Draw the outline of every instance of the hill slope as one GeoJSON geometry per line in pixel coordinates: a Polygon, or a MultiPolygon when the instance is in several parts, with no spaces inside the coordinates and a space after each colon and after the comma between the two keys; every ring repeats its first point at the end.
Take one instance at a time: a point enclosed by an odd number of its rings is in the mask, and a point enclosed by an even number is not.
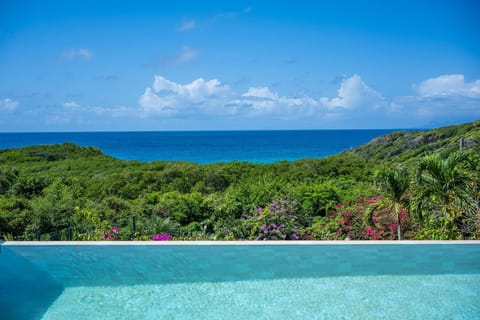
{"type": "Polygon", "coordinates": [[[376,161],[411,162],[428,154],[439,151],[446,152],[459,149],[460,142],[463,138],[463,148],[471,148],[480,153],[480,120],[476,121],[455,126],[450,126],[424,131],[400,131],[378,137],[367,143],[345,152],[359,156],[369,161],[376,161]]]}

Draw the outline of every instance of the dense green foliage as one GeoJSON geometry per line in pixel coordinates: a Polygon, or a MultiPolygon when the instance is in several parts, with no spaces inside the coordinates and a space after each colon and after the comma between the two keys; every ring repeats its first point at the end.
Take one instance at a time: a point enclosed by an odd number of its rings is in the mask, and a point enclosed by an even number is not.
{"type": "Polygon", "coordinates": [[[405,163],[411,163],[416,161],[422,157],[437,152],[441,152],[447,154],[459,149],[459,142],[462,138],[464,149],[470,149],[480,152],[480,121],[476,121],[456,126],[443,127],[426,131],[401,131],[375,138],[370,142],[343,153],[352,153],[361,157],[369,161],[385,161],[389,162],[393,161],[405,163]]]}
{"type": "Polygon", "coordinates": [[[321,159],[308,159],[270,164],[237,162],[202,165],[186,162],[151,162],[123,161],[103,155],[99,149],[69,144],[27,147],[0,151],[0,239],[60,239],[99,240],[115,226],[115,237],[119,239],[150,239],[156,233],[172,234],[175,239],[366,239],[480,239],[480,212],[479,207],[480,185],[480,121],[463,125],[418,132],[399,132],[377,138],[369,143],[342,154],[321,159]],[[460,138],[463,138],[463,151],[458,151],[460,138]]]}

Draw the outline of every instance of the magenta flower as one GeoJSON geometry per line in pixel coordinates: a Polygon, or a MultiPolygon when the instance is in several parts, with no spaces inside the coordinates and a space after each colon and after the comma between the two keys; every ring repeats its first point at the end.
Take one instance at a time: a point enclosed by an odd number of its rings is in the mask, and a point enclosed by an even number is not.
{"type": "Polygon", "coordinates": [[[109,230],[110,233],[116,233],[120,231],[120,228],[116,226],[110,229],[109,230]]]}
{"type": "Polygon", "coordinates": [[[170,234],[157,234],[153,236],[152,235],[152,240],[157,241],[167,241],[171,239],[172,237],[172,235],[170,234]]]}
{"type": "Polygon", "coordinates": [[[106,240],[118,240],[118,234],[117,234],[120,230],[120,228],[116,226],[107,231],[102,237],[106,240]]]}

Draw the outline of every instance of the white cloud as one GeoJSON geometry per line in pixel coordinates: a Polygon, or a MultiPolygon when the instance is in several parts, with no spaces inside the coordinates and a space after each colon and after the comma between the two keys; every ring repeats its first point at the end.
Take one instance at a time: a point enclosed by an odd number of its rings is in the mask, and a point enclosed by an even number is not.
{"type": "Polygon", "coordinates": [[[57,61],[60,62],[65,62],[72,61],[77,59],[84,60],[89,60],[93,57],[94,53],[89,49],[84,48],[80,48],[78,49],[70,49],[63,52],[61,54],[57,61]]]}
{"type": "Polygon", "coordinates": [[[228,86],[221,84],[221,82],[216,79],[208,80],[207,81],[202,78],[198,78],[190,83],[183,85],[176,83],[165,78],[161,76],[156,76],[153,87],[156,92],[162,93],[164,92],[169,93],[174,93],[184,97],[194,102],[196,102],[218,95],[220,95],[228,91],[228,86]]]}
{"type": "Polygon", "coordinates": [[[291,119],[313,115],[321,106],[317,100],[305,95],[297,97],[291,97],[281,96],[277,93],[272,91],[267,87],[250,87],[246,93],[242,94],[240,98],[235,99],[229,102],[228,106],[231,108],[233,107],[236,113],[242,113],[248,116],[274,115],[279,118],[286,119],[291,119]]]}
{"type": "Polygon", "coordinates": [[[9,98],[5,98],[5,99],[0,100],[0,111],[2,110],[11,111],[15,110],[18,107],[19,103],[18,101],[13,100],[9,98]]]}
{"type": "Polygon", "coordinates": [[[341,109],[351,110],[359,108],[371,108],[369,107],[377,108],[381,106],[384,99],[382,97],[378,92],[367,86],[359,76],[355,74],[349,78],[343,79],[340,88],[339,88],[337,97],[331,99],[324,97],[320,99],[320,100],[325,107],[330,110],[341,109]]]}
{"type": "Polygon", "coordinates": [[[167,95],[163,97],[159,96],[150,88],[146,88],[144,94],[140,97],[139,102],[140,105],[143,109],[143,113],[147,115],[153,114],[172,115],[176,113],[175,109],[181,108],[179,101],[172,95],[167,95]]]}
{"type": "Polygon", "coordinates": [[[77,102],[73,101],[71,101],[63,103],[63,106],[66,108],[79,108],[80,106],[77,102]]]}
{"type": "Polygon", "coordinates": [[[182,112],[186,114],[192,113],[207,112],[211,109],[222,106],[230,90],[229,87],[223,84],[216,79],[206,80],[199,78],[187,84],[180,84],[169,80],[161,76],[156,76],[152,88],[148,87],[140,98],[139,103],[142,109],[145,114],[180,115],[182,112]]]}
{"type": "Polygon", "coordinates": [[[418,93],[421,97],[436,97],[456,95],[468,97],[480,97],[480,79],[469,83],[465,82],[464,75],[460,74],[453,74],[451,75],[442,75],[438,77],[434,78],[430,78],[421,82],[416,88],[418,93]]]}
{"type": "Polygon", "coordinates": [[[177,28],[178,31],[180,31],[184,32],[192,30],[196,28],[197,26],[196,20],[192,19],[190,20],[186,20],[181,22],[177,28]]]}
{"type": "Polygon", "coordinates": [[[274,100],[278,99],[278,94],[276,93],[271,92],[269,88],[267,87],[250,87],[247,92],[242,95],[244,97],[258,98],[262,98],[274,100]]]}

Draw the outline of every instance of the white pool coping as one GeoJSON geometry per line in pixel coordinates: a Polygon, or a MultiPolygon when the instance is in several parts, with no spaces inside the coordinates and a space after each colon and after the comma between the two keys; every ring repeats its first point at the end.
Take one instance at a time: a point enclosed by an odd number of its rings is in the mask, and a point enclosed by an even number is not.
{"type": "Polygon", "coordinates": [[[461,245],[480,245],[480,240],[425,240],[421,241],[407,240],[362,240],[342,240],[338,241],[4,241],[0,241],[0,245],[5,246],[89,246],[94,245],[103,246],[107,245],[122,246],[159,246],[213,246],[222,246],[231,245],[236,246],[240,245],[269,246],[302,245],[366,245],[452,245],[456,244],[461,245]]]}

